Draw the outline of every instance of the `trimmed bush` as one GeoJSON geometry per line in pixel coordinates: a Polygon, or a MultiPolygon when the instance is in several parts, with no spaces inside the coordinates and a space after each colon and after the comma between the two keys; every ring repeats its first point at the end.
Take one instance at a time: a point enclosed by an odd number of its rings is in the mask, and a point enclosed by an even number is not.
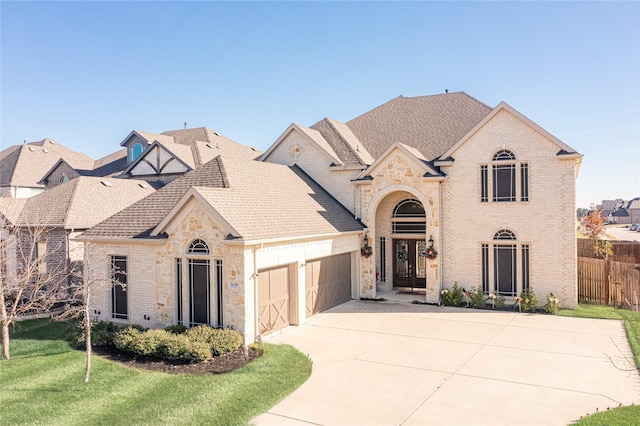
{"type": "Polygon", "coordinates": [[[185,333],[188,338],[193,341],[202,342],[210,344],[214,336],[215,330],[217,330],[212,327],[207,325],[200,325],[188,329],[185,333]]]}
{"type": "Polygon", "coordinates": [[[176,361],[201,362],[211,357],[211,351],[208,344],[201,342],[195,342],[191,341],[183,334],[174,334],[168,333],[165,337],[160,349],[160,353],[156,354],[161,358],[176,361]]]}
{"type": "Polygon", "coordinates": [[[142,334],[141,330],[131,326],[125,328],[116,332],[114,336],[113,341],[114,345],[119,349],[123,351],[134,352],[134,346],[136,342],[142,334]]]}
{"type": "Polygon", "coordinates": [[[210,341],[211,351],[214,356],[221,355],[231,352],[241,347],[243,343],[242,336],[236,330],[226,329],[215,329],[213,337],[210,341]]]}
{"type": "Polygon", "coordinates": [[[241,347],[243,340],[239,332],[229,329],[216,329],[206,325],[199,325],[186,331],[186,336],[193,341],[206,343],[210,346],[212,354],[216,356],[231,352],[241,347]]]}
{"type": "Polygon", "coordinates": [[[536,294],[530,287],[529,289],[525,289],[520,293],[522,311],[527,312],[535,312],[538,302],[538,298],[536,294]]]}
{"type": "Polygon", "coordinates": [[[187,327],[181,324],[177,324],[179,325],[174,325],[166,327],[165,330],[171,333],[176,334],[182,334],[186,332],[187,328],[187,327]]]}
{"type": "Polygon", "coordinates": [[[133,351],[136,355],[147,356],[161,356],[164,343],[171,334],[165,330],[161,329],[153,329],[145,332],[140,335],[133,344],[133,351]]]}
{"type": "Polygon", "coordinates": [[[441,292],[441,303],[447,306],[458,306],[462,304],[463,300],[463,290],[458,285],[456,281],[451,290],[447,289],[443,289],[441,292]]]}
{"type": "Polygon", "coordinates": [[[92,344],[97,345],[113,345],[116,332],[122,329],[123,327],[110,322],[100,321],[92,326],[91,333],[91,338],[92,344]]]}

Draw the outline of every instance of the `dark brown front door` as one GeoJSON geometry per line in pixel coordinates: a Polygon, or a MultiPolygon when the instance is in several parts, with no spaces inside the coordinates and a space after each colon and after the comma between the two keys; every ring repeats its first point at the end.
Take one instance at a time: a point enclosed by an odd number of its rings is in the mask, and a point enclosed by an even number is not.
{"type": "Polygon", "coordinates": [[[426,257],[420,254],[426,250],[426,244],[425,240],[406,239],[394,239],[394,276],[393,287],[426,288],[426,257]]]}

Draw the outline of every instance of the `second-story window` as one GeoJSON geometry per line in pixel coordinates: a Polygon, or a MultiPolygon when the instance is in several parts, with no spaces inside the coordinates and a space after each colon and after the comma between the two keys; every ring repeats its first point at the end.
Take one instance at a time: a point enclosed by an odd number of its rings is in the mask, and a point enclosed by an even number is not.
{"type": "Polygon", "coordinates": [[[481,165],[480,188],[480,202],[513,202],[519,200],[525,202],[529,201],[529,171],[528,164],[518,162],[514,153],[506,149],[502,149],[494,154],[490,165],[481,165]],[[519,167],[520,171],[520,180],[517,179],[518,173],[517,173],[519,167]]]}

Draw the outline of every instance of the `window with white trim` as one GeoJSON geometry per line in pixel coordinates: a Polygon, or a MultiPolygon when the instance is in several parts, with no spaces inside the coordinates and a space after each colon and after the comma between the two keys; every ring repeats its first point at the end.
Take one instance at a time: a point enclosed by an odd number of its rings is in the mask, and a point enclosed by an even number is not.
{"type": "Polygon", "coordinates": [[[483,202],[515,202],[518,200],[522,202],[529,202],[529,170],[528,163],[518,162],[514,153],[510,150],[502,149],[493,156],[491,164],[480,166],[480,201],[483,202]]]}

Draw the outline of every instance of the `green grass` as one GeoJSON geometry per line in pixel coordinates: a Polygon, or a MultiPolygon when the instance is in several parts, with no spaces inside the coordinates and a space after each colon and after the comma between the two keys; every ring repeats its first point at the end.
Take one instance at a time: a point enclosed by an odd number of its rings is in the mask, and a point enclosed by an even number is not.
{"type": "Polygon", "coordinates": [[[232,425],[244,424],[277,403],[307,380],[311,372],[311,362],[306,356],[288,345],[264,345],[264,355],[234,372],[218,375],[175,375],[131,369],[114,362],[94,356],[90,383],[84,384],[83,379],[85,356],[84,352],[74,350],[62,339],[68,330],[68,325],[41,320],[22,322],[12,335],[11,359],[0,362],[0,423],[4,425],[30,424],[55,425],[125,425],[177,425],[181,424],[232,425]]]}
{"type": "MultiPolygon", "coordinates": [[[[559,310],[558,315],[564,316],[586,318],[597,318],[623,320],[629,343],[635,360],[636,368],[640,369],[640,314],[627,310],[619,309],[609,306],[581,304],[575,309],[571,310],[559,310]]],[[[581,426],[609,425],[624,426],[640,425],[640,406],[626,406],[590,415],[576,423],[581,426]]]]}

